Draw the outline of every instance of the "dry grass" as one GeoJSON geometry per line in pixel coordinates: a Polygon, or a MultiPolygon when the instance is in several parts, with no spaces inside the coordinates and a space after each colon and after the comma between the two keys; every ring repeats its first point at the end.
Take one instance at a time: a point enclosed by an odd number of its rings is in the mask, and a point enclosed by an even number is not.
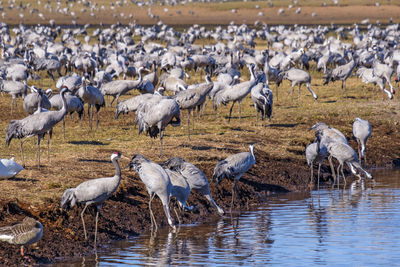
{"type": "MultiPolygon", "coordinates": [[[[151,12],[156,15],[165,23],[172,25],[213,24],[227,24],[233,21],[237,23],[253,23],[257,20],[270,24],[328,24],[332,23],[345,24],[358,23],[362,20],[368,18],[373,22],[379,20],[383,23],[388,23],[390,17],[397,24],[400,20],[400,2],[388,0],[380,1],[381,6],[375,6],[375,0],[341,0],[339,6],[335,6],[332,1],[315,0],[305,1],[298,1],[299,5],[289,9],[290,0],[274,1],[274,7],[270,7],[267,1],[242,2],[237,1],[222,3],[190,3],[185,5],[169,6],[152,5],[151,12]],[[298,6],[302,7],[301,15],[294,13],[298,6]],[[278,15],[277,13],[279,8],[285,8],[285,13],[278,15]],[[314,12],[318,13],[316,17],[310,16],[314,12]],[[238,13],[232,13],[231,9],[236,9],[238,13]],[[258,12],[263,12],[264,16],[259,16],[258,12]],[[326,7],[321,6],[323,2],[327,3],[326,7]],[[254,7],[258,5],[258,10],[254,7]],[[165,8],[169,9],[166,13],[165,8]]],[[[22,4],[31,3],[31,8],[23,10],[5,9],[6,15],[3,21],[10,24],[17,24],[21,22],[28,24],[47,23],[52,18],[59,24],[71,24],[72,19],[81,24],[92,23],[97,24],[101,21],[106,24],[110,24],[120,21],[125,24],[135,21],[139,24],[151,25],[159,20],[147,17],[148,6],[140,7],[129,2],[123,6],[115,6],[114,10],[110,10],[110,2],[104,0],[96,1],[99,7],[104,4],[105,10],[94,11],[94,16],[90,16],[90,8],[77,3],[71,8],[68,4],[69,12],[75,12],[75,16],[61,14],[44,9],[43,2],[39,7],[36,1],[22,0],[22,4]],[[32,14],[28,12],[33,8],[38,8],[39,12],[32,14]],[[45,20],[38,17],[38,13],[43,13],[45,20]],[[20,13],[24,14],[23,20],[19,18],[20,13]],[[129,14],[133,14],[133,19],[129,19],[129,14]],[[126,17],[121,17],[122,12],[126,17]]],[[[63,1],[60,6],[61,10],[68,6],[63,1]]],[[[56,9],[55,2],[51,5],[56,9]]]]}
{"type": "MultiPolygon", "coordinates": [[[[312,71],[312,86],[320,98],[315,102],[304,86],[297,100],[297,88],[293,95],[288,97],[287,92],[290,86],[286,80],[280,88],[278,96],[274,85],[272,85],[275,97],[272,121],[264,128],[260,122],[256,123],[256,114],[249,96],[242,102],[242,119],[238,119],[237,103],[233,113],[234,117],[229,124],[226,119],[230,106],[219,108],[216,120],[209,102],[200,121],[196,115],[191,142],[187,140],[186,111],[182,113],[182,125],[178,127],[167,126],[164,142],[164,156],[160,158],[158,138],[151,144],[150,138],[144,135],[138,136],[137,130],[133,124],[134,114],[121,115],[119,120],[114,119],[114,108],[107,107],[100,112],[101,122],[97,131],[89,132],[87,114],[81,123],[77,117],[66,119],[66,141],[63,140],[61,123],[55,127],[51,148],[51,162],[47,161],[46,141],[42,142],[42,167],[39,171],[36,166],[36,152],[35,137],[27,141],[24,145],[27,168],[14,179],[0,181],[3,193],[0,199],[17,199],[23,202],[38,204],[48,199],[58,199],[66,188],[74,186],[87,179],[112,175],[114,171],[109,159],[111,152],[117,150],[129,157],[136,153],[140,153],[152,160],[163,161],[170,157],[178,155],[195,164],[213,164],[234,152],[245,151],[249,143],[256,143],[256,149],[263,150],[273,158],[282,159],[294,158],[303,159],[304,148],[313,138],[313,133],[308,131],[308,127],[319,121],[327,122],[336,127],[350,137],[352,124],[354,117],[361,117],[375,124],[383,125],[385,129],[398,131],[400,106],[397,99],[390,101],[386,100],[384,94],[370,86],[363,86],[357,78],[350,78],[347,83],[347,92],[342,92],[339,83],[322,86],[323,81],[321,75],[312,71]]],[[[22,100],[19,99],[18,111],[11,117],[9,108],[11,100],[10,96],[4,94],[0,99],[0,111],[2,115],[0,126],[4,133],[10,119],[20,119],[26,116],[22,108],[22,100]]],[[[19,141],[14,139],[9,147],[4,146],[0,151],[0,158],[14,156],[20,163],[19,141]]],[[[387,137],[377,133],[371,137],[369,144],[378,144],[387,137]]],[[[54,88],[52,81],[47,79],[35,83],[46,88],[50,85],[54,88]]],[[[199,81],[199,76],[192,73],[193,78],[199,81]]],[[[125,178],[129,171],[124,170],[123,175],[125,178]]],[[[124,167],[127,162],[120,162],[124,167]]]]}

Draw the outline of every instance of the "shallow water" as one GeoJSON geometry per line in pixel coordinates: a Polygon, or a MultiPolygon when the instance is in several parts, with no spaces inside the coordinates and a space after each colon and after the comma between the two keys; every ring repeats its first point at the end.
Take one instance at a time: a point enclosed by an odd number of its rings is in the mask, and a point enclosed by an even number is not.
{"type": "Polygon", "coordinates": [[[343,190],[326,188],[311,193],[290,193],[270,198],[265,204],[253,210],[227,216],[207,224],[181,226],[179,231],[173,233],[167,228],[161,229],[156,236],[145,234],[128,241],[117,242],[107,252],[61,264],[56,266],[110,266],[151,265],[159,266],[172,265],[189,265],[230,266],[234,265],[253,266],[267,265],[284,266],[385,266],[400,264],[400,170],[392,171],[375,171],[376,185],[369,182],[354,182],[343,190]]]}

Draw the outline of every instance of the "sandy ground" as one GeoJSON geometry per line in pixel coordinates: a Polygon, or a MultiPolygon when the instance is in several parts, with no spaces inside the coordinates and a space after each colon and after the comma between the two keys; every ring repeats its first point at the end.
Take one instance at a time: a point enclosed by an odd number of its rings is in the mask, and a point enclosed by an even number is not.
{"type": "Polygon", "coordinates": [[[73,20],[80,24],[84,24],[88,23],[95,24],[102,22],[106,24],[112,24],[120,21],[125,24],[135,22],[142,25],[152,25],[160,20],[169,25],[190,25],[194,24],[211,25],[226,25],[233,21],[238,24],[244,23],[251,24],[258,21],[269,24],[328,24],[332,23],[341,24],[348,24],[359,23],[365,19],[369,19],[372,24],[378,21],[387,24],[392,17],[393,23],[400,23],[400,7],[398,4],[377,6],[373,5],[366,6],[362,5],[340,6],[302,6],[301,13],[296,15],[297,6],[290,9],[284,6],[284,13],[278,15],[278,10],[282,7],[268,7],[264,5],[258,9],[254,9],[255,3],[249,2],[247,6],[242,3],[237,6],[230,3],[231,8],[224,7],[223,4],[202,4],[183,6],[165,7],[157,6],[151,7],[151,13],[159,17],[154,20],[148,16],[148,7],[144,7],[130,6],[121,8],[119,7],[113,11],[107,10],[94,13],[94,16],[90,16],[88,12],[81,13],[77,10],[75,16],[51,13],[46,10],[41,11],[44,16],[44,20],[39,18],[36,13],[31,15],[26,11],[20,11],[14,10],[8,11],[3,21],[9,24],[17,24],[21,22],[28,24],[46,24],[50,19],[54,19],[57,24],[69,25],[73,20]],[[17,15],[20,13],[25,15],[22,19],[17,15]],[[119,17],[122,12],[126,17],[119,17]],[[133,15],[132,19],[128,18],[129,14],[133,15]],[[164,8],[168,8],[168,12],[164,12],[164,8]],[[235,12],[231,11],[235,8],[235,12]]]}

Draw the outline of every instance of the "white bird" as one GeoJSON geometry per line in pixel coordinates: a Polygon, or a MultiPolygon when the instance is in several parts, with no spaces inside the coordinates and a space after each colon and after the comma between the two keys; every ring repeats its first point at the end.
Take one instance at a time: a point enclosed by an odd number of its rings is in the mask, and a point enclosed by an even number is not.
{"type": "Polygon", "coordinates": [[[18,174],[21,171],[25,169],[20,165],[14,161],[14,157],[9,158],[11,159],[0,159],[0,178],[11,178],[18,174]]]}
{"type": "Polygon", "coordinates": [[[216,185],[224,178],[234,178],[234,186],[232,190],[232,194],[231,207],[230,209],[232,209],[234,199],[234,195],[237,187],[237,183],[243,174],[247,172],[256,162],[254,152],[254,145],[249,145],[250,152],[243,152],[229,156],[224,160],[218,162],[214,169],[213,179],[216,180],[216,185]]]}
{"type": "Polygon", "coordinates": [[[139,176],[142,181],[145,185],[147,190],[150,197],[149,204],[150,216],[152,228],[153,230],[154,224],[157,232],[158,227],[153,213],[151,207],[151,203],[155,195],[159,197],[162,203],[169,225],[175,230],[171,215],[170,217],[169,203],[172,190],[172,184],[169,176],[167,173],[160,165],[150,161],[140,154],[135,154],[132,158],[128,166],[130,170],[134,169],[139,176]]]}
{"type": "Polygon", "coordinates": [[[76,203],[85,205],[81,213],[81,217],[83,225],[84,231],[85,239],[87,239],[87,235],[83,216],[86,209],[90,204],[96,204],[95,236],[94,241],[94,245],[96,248],[97,232],[97,225],[99,212],[103,204],[108,198],[112,196],[117,189],[120,183],[121,179],[121,172],[118,160],[124,157],[118,152],[114,152],[111,156],[111,160],[115,168],[115,174],[113,177],[99,178],[86,181],[80,184],[75,188],[71,188],[64,191],[60,204],[61,208],[68,207],[73,208],[76,203]]]}
{"type": "Polygon", "coordinates": [[[43,234],[43,228],[42,224],[34,219],[29,217],[25,217],[21,223],[14,225],[10,226],[0,227],[0,241],[4,241],[13,244],[21,245],[21,256],[24,256],[24,246],[32,244],[38,242],[41,238],[43,234]]]}
{"type": "Polygon", "coordinates": [[[363,158],[366,163],[365,149],[367,140],[371,135],[371,127],[370,123],[366,120],[361,119],[359,118],[355,118],[355,120],[353,124],[353,134],[357,141],[358,146],[358,151],[360,162],[362,157],[363,158]],[[360,151],[360,147],[361,145],[361,149],[360,151]]]}

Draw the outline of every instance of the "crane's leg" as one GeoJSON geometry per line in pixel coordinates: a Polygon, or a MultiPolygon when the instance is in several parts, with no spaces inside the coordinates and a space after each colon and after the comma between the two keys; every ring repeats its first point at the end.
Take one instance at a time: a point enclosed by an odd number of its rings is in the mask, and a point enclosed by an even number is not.
{"type": "Polygon", "coordinates": [[[24,254],[24,246],[21,246],[21,255],[23,258],[24,254]]]}
{"type": "Polygon", "coordinates": [[[48,152],[47,154],[48,158],[48,162],[50,162],[50,147],[49,149],[50,145],[50,141],[51,135],[52,130],[50,130],[47,134],[47,152],[48,152]]]}
{"type": "Polygon", "coordinates": [[[190,141],[190,111],[192,110],[188,109],[188,116],[187,121],[188,135],[188,141],[190,141]]]}
{"type": "Polygon", "coordinates": [[[341,172],[343,177],[344,183],[344,188],[346,185],[346,180],[343,169],[343,164],[341,164],[341,172]]]}
{"type": "Polygon", "coordinates": [[[96,247],[97,237],[98,224],[99,208],[96,208],[96,212],[95,225],[95,232],[94,245],[95,250],[97,246],[96,247]]]}
{"type": "Polygon", "coordinates": [[[212,206],[214,206],[217,210],[220,216],[221,214],[221,217],[224,213],[223,209],[218,206],[213,199],[210,193],[209,193],[205,195],[206,199],[210,202],[212,206]]]}
{"type": "Polygon", "coordinates": [[[168,202],[163,205],[164,211],[166,215],[168,222],[171,228],[175,229],[175,225],[173,223],[172,216],[171,218],[169,206],[169,201],[166,201],[168,202]]]}
{"type": "Polygon", "coordinates": [[[356,138],[357,142],[358,155],[360,163],[361,163],[361,159],[362,161],[361,157],[360,144],[360,142],[358,138],[357,139],[356,138]]]}
{"type": "Polygon", "coordinates": [[[302,85],[300,82],[298,90],[298,100],[300,100],[300,93],[301,85],[302,85]]]}
{"type": "Polygon", "coordinates": [[[311,164],[310,169],[310,182],[309,186],[310,184],[310,190],[312,187],[314,182],[313,175],[313,164],[311,164]]]}
{"type": "Polygon", "coordinates": [[[230,109],[228,120],[228,122],[230,122],[232,111],[234,105],[236,101],[233,101],[233,103],[230,109]]]}
{"type": "Polygon", "coordinates": [[[150,213],[151,223],[152,231],[155,224],[155,230],[157,233],[158,229],[158,226],[155,219],[154,215],[151,208],[151,203],[155,195],[155,193],[151,193],[150,197],[149,206],[150,213]]]}
{"type": "Polygon", "coordinates": [[[21,140],[20,143],[20,147],[22,162],[22,167],[26,168],[25,167],[24,157],[23,148],[23,140],[21,140]]]}
{"type": "Polygon", "coordinates": [[[235,181],[234,186],[232,190],[232,197],[231,202],[230,213],[232,213],[232,207],[234,203],[234,199],[235,193],[237,187],[237,183],[238,181],[235,177],[235,181]]]}
{"type": "Polygon", "coordinates": [[[11,107],[11,115],[13,115],[13,109],[16,103],[16,102],[15,98],[12,98],[11,107]]]}
{"type": "Polygon", "coordinates": [[[176,205],[174,205],[174,211],[176,215],[178,222],[179,226],[181,223],[180,217],[176,209],[176,205]]]}
{"type": "Polygon", "coordinates": [[[160,130],[160,158],[163,154],[162,144],[163,142],[162,143],[163,140],[163,130],[160,130]]]}
{"type": "MultiPolygon", "coordinates": [[[[94,106],[92,106],[91,113],[92,122],[93,122],[94,112],[94,106]]],[[[97,123],[96,125],[96,131],[97,129],[97,123]]]]}
{"type": "Polygon", "coordinates": [[[293,97],[293,93],[295,85],[297,84],[295,80],[294,82],[293,80],[291,88],[288,90],[288,95],[291,94],[292,94],[292,98],[293,97]]]}
{"type": "Polygon", "coordinates": [[[212,104],[214,115],[214,120],[216,120],[217,112],[217,108],[215,102],[214,98],[213,100],[212,98],[212,104]]]}
{"type": "Polygon", "coordinates": [[[340,163],[337,169],[337,187],[339,190],[340,177],[340,173],[339,173],[341,165],[340,163]]]}
{"type": "Polygon", "coordinates": [[[97,131],[99,123],[99,111],[96,107],[96,131],[97,131]]]}
{"type": "Polygon", "coordinates": [[[92,129],[92,119],[90,110],[93,109],[92,105],[89,104],[88,106],[88,110],[89,124],[89,128],[91,132],[92,129]]]}
{"type": "Polygon", "coordinates": [[[318,168],[318,177],[317,188],[319,192],[320,177],[320,173],[321,163],[319,163],[318,168]]]}
{"type": "Polygon", "coordinates": [[[195,120],[194,117],[195,119],[195,115],[194,112],[195,114],[195,109],[194,109],[190,112],[192,112],[192,128],[194,131],[195,127],[195,120]]]}
{"type": "Polygon", "coordinates": [[[37,149],[37,159],[38,169],[40,169],[40,142],[41,138],[39,134],[38,136],[37,147],[38,151],[37,149]]]}
{"type": "Polygon", "coordinates": [[[335,184],[336,178],[337,180],[336,176],[332,161],[332,156],[329,156],[328,159],[330,166],[332,175],[334,179],[334,181],[332,187],[333,188],[335,184]]]}
{"type": "Polygon", "coordinates": [[[87,235],[86,231],[84,218],[83,216],[85,211],[88,206],[88,205],[87,203],[81,213],[81,217],[84,231],[85,240],[87,240],[87,235]]]}
{"type": "Polygon", "coordinates": [[[64,116],[62,120],[63,122],[63,136],[65,142],[65,119],[64,116]]]}
{"type": "Polygon", "coordinates": [[[110,107],[112,107],[113,102],[116,100],[116,96],[113,96],[113,98],[111,102],[110,103],[110,107]]]}

